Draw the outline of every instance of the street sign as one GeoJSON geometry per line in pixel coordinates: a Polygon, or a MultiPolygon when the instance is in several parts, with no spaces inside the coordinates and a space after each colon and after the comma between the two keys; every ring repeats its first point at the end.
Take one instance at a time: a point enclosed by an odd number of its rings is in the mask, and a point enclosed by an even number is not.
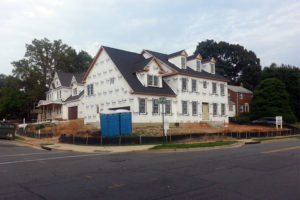
{"type": "Polygon", "coordinates": [[[276,128],[280,127],[281,129],[282,127],[282,116],[276,116],[276,128]]]}
{"type": "Polygon", "coordinates": [[[158,101],[159,104],[166,104],[166,98],[164,97],[160,97],[158,101]]]}

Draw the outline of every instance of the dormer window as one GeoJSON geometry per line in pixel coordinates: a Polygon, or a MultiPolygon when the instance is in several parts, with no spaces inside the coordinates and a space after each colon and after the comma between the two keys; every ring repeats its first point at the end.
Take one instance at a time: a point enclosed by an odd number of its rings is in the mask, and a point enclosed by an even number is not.
{"type": "Polygon", "coordinates": [[[215,74],[215,64],[213,63],[210,64],[211,68],[211,73],[214,74],[215,74]]]}
{"type": "Polygon", "coordinates": [[[77,94],[77,88],[74,88],[73,91],[73,96],[76,96],[77,94]]]}
{"type": "Polygon", "coordinates": [[[158,76],[153,75],[149,75],[147,76],[148,82],[148,86],[151,86],[158,87],[158,76]]]}
{"type": "Polygon", "coordinates": [[[196,62],[197,71],[200,72],[201,70],[201,62],[202,61],[198,60],[196,62]]]}
{"type": "Polygon", "coordinates": [[[182,69],[186,69],[186,57],[181,57],[181,65],[182,69]]]}

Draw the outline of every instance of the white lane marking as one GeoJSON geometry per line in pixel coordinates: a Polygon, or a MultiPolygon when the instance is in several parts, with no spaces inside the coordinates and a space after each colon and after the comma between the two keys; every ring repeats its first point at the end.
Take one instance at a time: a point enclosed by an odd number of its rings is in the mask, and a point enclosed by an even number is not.
{"type": "Polygon", "coordinates": [[[95,156],[106,155],[110,153],[103,153],[101,154],[90,154],[69,156],[56,157],[48,158],[35,159],[29,160],[14,161],[4,162],[0,163],[0,165],[14,164],[19,163],[33,162],[38,161],[54,160],[61,159],[70,158],[87,157],[95,156]]]}
{"type": "Polygon", "coordinates": [[[50,154],[57,154],[61,153],[59,154],[64,153],[66,152],[50,152],[52,153],[48,152],[46,153],[26,153],[28,154],[24,153],[22,154],[18,154],[4,155],[0,155],[0,157],[13,157],[22,156],[35,155],[50,154]]]}

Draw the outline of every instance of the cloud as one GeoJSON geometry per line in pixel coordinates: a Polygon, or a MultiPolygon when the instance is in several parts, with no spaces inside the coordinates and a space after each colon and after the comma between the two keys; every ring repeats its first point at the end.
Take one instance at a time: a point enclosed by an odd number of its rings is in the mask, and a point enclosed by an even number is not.
{"type": "Polygon", "coordinates": [[[21,59],[25,52],[25,43],[29,43],[35,38],[40,39],[46,37],[51,40],[59,39],[79,50],[85,50],[94,56],[101,45],[105,45],[128,50],[139,52],[143,49],[150,49],[169,53],[182,49],[186,49],[188,53],[193,53],[198,42],[208,39],[221,40],[233,43],[239,43],[249,50],[253,50],[261,59],[263,65],[268,65],[272,62],[284,63],[296,65],[300,65],[300,58],[297,54],[300,50],[299,44],[300,40],[300,2],[293,0],[283,1],[261,1],[257,0],[247,1],[236,1],[232,0],[224,1],[211,0],[210,2],[193,0],[187,2],[176,0],[171,1],[147,0],[143,1],[135,0],[105,0],[101,1],[91,0],[47,0],[43,1],[33,0],[18,1],[14,0],[1,0],[0,5],[0,65],[1,73],[10,74],[12,69],[10,62],[21,59]]]}

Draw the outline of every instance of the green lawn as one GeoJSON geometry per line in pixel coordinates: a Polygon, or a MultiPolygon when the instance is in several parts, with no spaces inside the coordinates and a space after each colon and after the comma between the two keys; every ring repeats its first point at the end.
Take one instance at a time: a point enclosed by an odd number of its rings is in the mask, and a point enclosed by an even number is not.
{"type": "Polygon", "coordinates": [[[26,140],[25,139],[21,137],[17,136],[15,136],[15,140],[22,141],[26,140]]]}
{"type": "Polygon", "coordinates": [[[284,139],[299,138],[300,140],[300,136],[288,136],[286,137],[273,137],[259,138],[253,140],[257,141],[261,141],[276,140],[284,139]]]}
{"type": "Polygon", "coordinates": [[[238,141],[217,141],[217,142],[199,143],[185,144],[167,143],[161,144],[156,146],[150,149],[156,150],[161,149],[168,149],[185,148],[191,148],[208,147],[212,147],[219,146],[230,145],[235,143],[238,141]]]}

